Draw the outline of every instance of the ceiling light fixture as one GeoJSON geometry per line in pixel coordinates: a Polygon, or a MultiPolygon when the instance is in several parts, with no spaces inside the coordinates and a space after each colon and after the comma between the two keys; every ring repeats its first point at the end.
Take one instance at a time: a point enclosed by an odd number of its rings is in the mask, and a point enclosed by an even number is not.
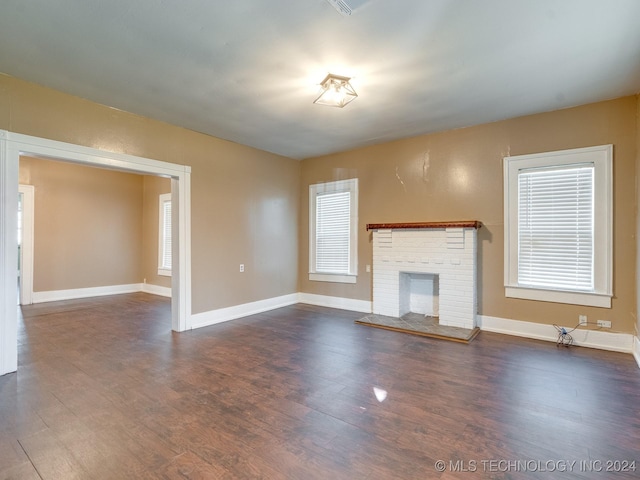
{"type": "Polygon", "coordinates": [[[328,74],[320,84],[321,86],[322,92],[313,103],[341,108],[343,107],[352,101],[358,96],[354,89],[349,82],[350,77],[346,77],[332,74],[328,74]]]}

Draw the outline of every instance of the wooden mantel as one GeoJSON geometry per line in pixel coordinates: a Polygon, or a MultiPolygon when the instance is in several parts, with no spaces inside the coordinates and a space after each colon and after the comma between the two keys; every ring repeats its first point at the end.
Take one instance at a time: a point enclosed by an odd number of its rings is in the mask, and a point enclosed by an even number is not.
{"type": "Polygon", "coordinates": [[[425,222],[403,223],[377,223],[367,224],[366,227],[367,231],[381,229],[430,229],[453,228],[470,228],[479,229],[481,226],[481,222],[476,220],[471,220],[469,221],[460,221],[438,222],[425,222]]]}

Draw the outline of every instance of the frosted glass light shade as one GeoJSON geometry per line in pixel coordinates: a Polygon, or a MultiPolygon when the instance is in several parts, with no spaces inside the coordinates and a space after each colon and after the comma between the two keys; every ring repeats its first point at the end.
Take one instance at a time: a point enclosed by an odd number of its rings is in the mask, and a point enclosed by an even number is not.
{"type": "Polygon", "coordinates": [[[321,83],[321,92],[314,102],[317,104],[342,108],[343,107],[352,101],[358,96],[354,89],[349,82],[350,78],[331,74],[328,74],[321,83]]]}

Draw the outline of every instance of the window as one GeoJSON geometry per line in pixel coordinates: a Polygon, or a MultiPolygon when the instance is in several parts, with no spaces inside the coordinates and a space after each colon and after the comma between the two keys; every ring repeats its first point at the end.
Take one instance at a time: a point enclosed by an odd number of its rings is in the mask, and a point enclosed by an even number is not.
{"type": "Polygon", "coordinates": [[[172,233],[171,210],[171,193],[159,195],[159,236],[158,259],[158,275],[171,276],[172,260],[172,233]]]}
{"type": "Polygon", "coordinates": [[[357,272],[357,216],[358,208],[357,179],[349,179],[340,181],[310,185],[310,255],[309,259],[310,267],[310,280],[349,283],[355,283],[357,272]]]}
{"type": "Polygon", "coordinates": [[[610,308],[612,293],[612,145],[504,158],[505,214],[505,295],[509,297],[610,308]]]}

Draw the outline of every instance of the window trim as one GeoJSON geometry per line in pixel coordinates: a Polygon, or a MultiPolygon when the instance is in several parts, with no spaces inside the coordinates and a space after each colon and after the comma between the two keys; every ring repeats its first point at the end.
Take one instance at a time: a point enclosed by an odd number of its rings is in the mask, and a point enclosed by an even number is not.
{"type": "Polygon", "coordinates": [[[159,206],[158,210],[159,214],[158,233],[159,234],[158,241],[158,276],[172,276],[172,270],[163,265],[163,252],[165,239],[164,236],[165,227],[164,214],[164,204],[167,202],[171,202],[173,194],[169,193],[159,195],[159,206]]]}
{"type": "Polygon", "coordinates": [[[357,279],[357,251],[358,203],[358,178],[315,184],[309,186],[309,280],[314,281],[318,281],[342,283],[356,283],[357,279]],[[349,270],[348,274],[317,273],[315,264],[316,252],[316,197],[320,194],[345,192],[349,191],[351,195],[350,208],[350,237],[349,260],[349,270]]]}
{"type": "Polygon", "coordinates": [[[503,162],[504,178],[504,283],[505,297],[608,308],[611,308],[612,288],[613,238],[613,145],[598,146],[534,154],[505,157],[503,162]],[[594,288],[591,292],[536,288],[518,284],[518,173],[524,169],[577,164],[581,163],[593,163],[594,170],[594,288]]]}

